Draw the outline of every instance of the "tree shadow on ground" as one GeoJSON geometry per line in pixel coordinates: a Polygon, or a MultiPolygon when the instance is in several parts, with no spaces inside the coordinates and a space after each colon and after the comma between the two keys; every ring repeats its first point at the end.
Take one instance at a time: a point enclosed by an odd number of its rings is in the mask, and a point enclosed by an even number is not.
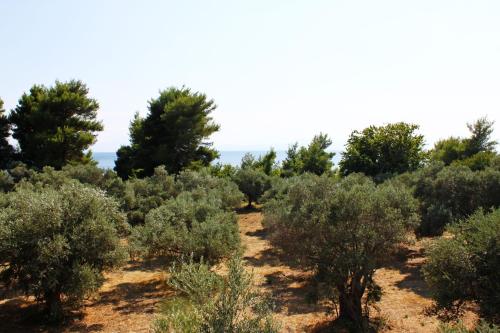
{"type": "Polygon", "coordinates": [[[255,206],[253,205],[249,207],[249,206],[246,205],[242,207],[236,209],[236,213],[239,215],[242,215],[250,213],[258,213],[262,212],[262,207],[260,206],[255,206]]]}
{"type": "Polygon", "coordinates": [[[170,259],[161,256],[159,257],[148,258],[143,260],[130,260],[127,264],[122,270],[125,271],[138,271],[145,272],[160,271],[164,271],[171,261],[170,259]]]}
{"type": "Polygon", "coordinates": [[[111,290],[105,292],[101,292],[98,299],[90,304],[88,305],[93,307],[95,306],[110,305],[114,306],[113,310],[124,314],[137,313],[153,313],[157,302],[151,301],[165,297],[165,284],[161,280],[152,279],[152,280],[134,283],[129,282],[121,283],[111,290]]]}
{"type": "Polygon", "coordinates": [[[278,272],[270,273],[265,275],[266,282],[263,286],[269,291],[274,301],[274,305],[277,311],[285,311],[290,315],[311,313],[316,312],[332,312],[332,307],[326,302],[316,302],[313,297],[316,292],[314,284],[311,281],[309,276],[297,275],[286,275],[282,272],[278,272]]]}
{"type": "MultiPolygon", "coordinates": [[[[103,324],[98,324],[88,325],[78,322],[84,317],[80,311],[68,311],[65,319],[62,323],[50,325],[46,323],[46,319],[43,310],[43,305],[25,297],[20,296],[15,298],[10,299],[0,304],[0,333],[42,332],[52,333],[67,332],[84,332],[82,333],[98,332],[103,329],[103,324]]],[[[6,300],[0,298],[0,302],[6,300]]]]}
{"type": "Polygon", "coordinates": [[[425,252],[423,248],[415,249],[403,246],[400,246],[392,255],[387,257],[387,258],[381,267],[391,269],[395,269],[405,276],[402,280],[396,283],[395,286],[401,289],[409,290],[422,297],[427,298],[431,298],[431,293],[426,283],[425,283],[421,269],[425,261],[425,252]]]}

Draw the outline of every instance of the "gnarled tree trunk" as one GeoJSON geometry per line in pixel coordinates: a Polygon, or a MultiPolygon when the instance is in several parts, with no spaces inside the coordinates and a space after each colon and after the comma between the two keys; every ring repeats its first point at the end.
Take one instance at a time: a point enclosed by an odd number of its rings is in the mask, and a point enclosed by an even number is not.
{"type": "Polygon", "coordinates": [[[61,297],[61,293],[57,291],[51,291],[45,293],[45,299],[46,309],[48,317],[51,322],[58,322],[62,320],[63,318],[63,309],[61,297]]]}

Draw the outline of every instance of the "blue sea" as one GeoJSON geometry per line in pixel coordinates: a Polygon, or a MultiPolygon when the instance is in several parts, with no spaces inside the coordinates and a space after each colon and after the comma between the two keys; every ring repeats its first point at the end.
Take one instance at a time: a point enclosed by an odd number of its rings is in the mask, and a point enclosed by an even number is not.
{"type": "MultiPolygon", "coordinates": [[[[240,164],[241,160],[246,153],[251,153],[257,158],[262,155],[266,153],[266,151],[219,151],[221,157],[213,162],[215,163],[219,162],[225,164],[230,164],[236,166],[240,164]]],[[[98,162],[98,166],[105,169],[113,169],[115,164],[116,154],[115,152],[93,152],[94,159],[98,162]]],[[[286,157],[286,151],[276,151],[277,157],[277,162],[282,162],[286,157]]],[[[340,153],[337,152],[333,159],[336,166],[340,158],[340,153]]]]}

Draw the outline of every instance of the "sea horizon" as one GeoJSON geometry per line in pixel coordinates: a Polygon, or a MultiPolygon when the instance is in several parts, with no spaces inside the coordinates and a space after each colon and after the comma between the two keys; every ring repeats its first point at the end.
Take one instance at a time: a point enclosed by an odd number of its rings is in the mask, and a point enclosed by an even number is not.
{"type": "MultiPolygon", "coordinates": [[[[245,154],[249,153],[253,155],[257,158],[263,155],[269,151],[267,150],[219,150],[220,157],[212,162],[213,164],[217,163],[228,164],[235,166],[240,165],[241,160],[245,154]]],[[[113,169],[115,165],[116,156],[116,152],[92,152],[94,158],[97,162],[99,167],[105,169],[113,169]]],[[[286,150],[276,150],[277,162],[280,163],[286,158],[286,150]]],[[[338,165],[341,156],[340,152],[336,151],[331,151],[335,153],[335,155],[333,158],[334,165],[338,165]]]]}

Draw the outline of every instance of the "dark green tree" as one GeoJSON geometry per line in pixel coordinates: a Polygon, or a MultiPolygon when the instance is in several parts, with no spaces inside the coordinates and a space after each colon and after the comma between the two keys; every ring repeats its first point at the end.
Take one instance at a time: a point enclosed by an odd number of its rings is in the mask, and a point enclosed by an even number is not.
{"type": "Polygon", "coordinates": [[[272,147],[268,152],[256,159],[254,155],[250,153],[246,153],[243,157],[240,165],[241,169],[245,169],[249,168],[258,169],[262,171],[267,175],[277,174],[279,171],[277,167],[276,158],[277,157],[276,152],[272,147]]]}
{"type": "Polygon", "coordinates": [[[208,100],[206,95],[198,92],[192,92],[188,87],[176,88],[172,87],[160,92],[160,97],[149,101],[149,112],[146,117],[142,119],[137,113],[131,124],[130,129],[130,145],[121,147],[118,151],[115,169],[122,178],[127,178],[133,175],[141,177],[152,175],[155,167],[163,164],[168,172],[176,174],[182,170],[189,167],[195,168],[208,165],[219,155],[207,140],[210,135],[219,130],[219,126],[212,121],[211,113],[215,110],[216,106],[213,100],[208,100]]]}
{"type": "Polygon", "coordinates": [[[451,137],[446,139],[440,140],[436,143],[430,153],[431,159],[444,162],[446,166],[454,163],[468,166],[475,170],[481,170],[488,166],[496,156],[495,147],[498,143],[491,139],[494,122],[488,120],[485,116],[472,123],[466,124],[471,134],[468,138],[451,137]]]}
{"type": "Polygon", "coordinates": [[[0,99],[0,168],[5,168],[12,157],[13,151],[13,147],[8,143],[8,138],[10,135],[10,125],[8,119],[4,114],[5,111],[3,107],[3,101],[4,100],[0,99]]]}
{"type": "Polygon", "coordinates": [[[470,139],[466,139],[466,153],[467,157],[469,157],[480,152],[490,152],[494,151],[497,142],[490,139],[493,132],[494,121],[489,121],[486,117],[482,117],[473,123],[466,125],[471,133],[470,139]]]}
{"type": "Polygon", "coordinates": [[[356,172],[360,172],[372,177],[384,177],[388,175],[398,174],[415,170],[421,166],[426,156],[423,150],[424,142],[424,137],[414,132],[419,129],[418,125],[410,124],[401,122],[382,126],[371,126],[360,132],[355,130],[351,135],[346,146],[346,150],[342,155],[342,159],[339,164],[341,172],[344,176],[356,172]]]}
{"type": "Polygon", "coordinates": [[[320,133],[321,134],[315,136],[308,147],[299,147],[297,143],[293,145],[288,149],[286,158],[283,162],[282,169],[282,175],[288,177],[304,173],[312,173],[318,175],[320,175],[331,171],[333,164],[331,160],[336,153],[325,151],[333,143],[328,137],[328,135],[320,133]]]}
{"type": "Polygon", "coordinates": [[[83,152],[96,142],[96,132],[102,131],[103,125],[96,119],[99,106],[96,100],[88,97],[88,87],[81,81],[72,80],[68,82],[61,82],[57,81],[53,87],[46,87],[42,85],[34,85],[28,93],[23,94],[16,107],[9,116],[10,121],[13,126],[13,136],[19,143],[21,160],[27,164],[39,168],[46,166],[52,166],[59,169],[69,162],[88,162],[91,155],[83,152]]]}

